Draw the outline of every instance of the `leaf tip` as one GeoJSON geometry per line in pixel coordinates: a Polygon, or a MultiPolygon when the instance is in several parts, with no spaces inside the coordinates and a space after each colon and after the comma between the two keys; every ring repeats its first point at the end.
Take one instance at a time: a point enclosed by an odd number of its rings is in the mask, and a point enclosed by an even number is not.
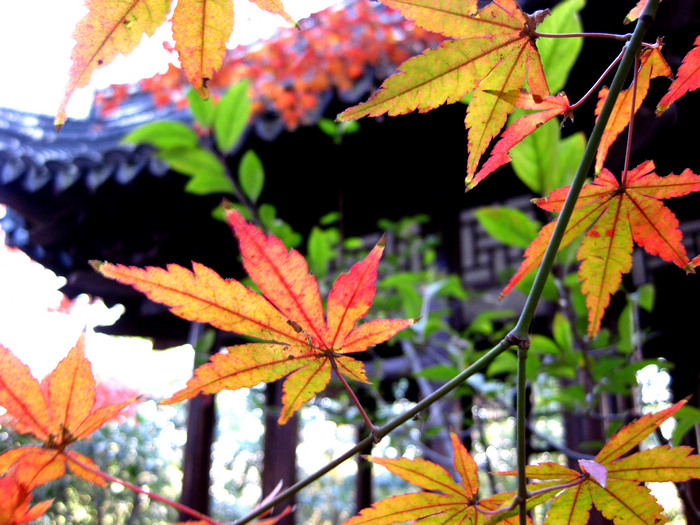
{"type": "Polygon", "coordinates": [[[101,272],[102,267],[105,263],[104,261],[94,260],[90,260],[89,263],[92,268],[97,272],[101,272]]]}

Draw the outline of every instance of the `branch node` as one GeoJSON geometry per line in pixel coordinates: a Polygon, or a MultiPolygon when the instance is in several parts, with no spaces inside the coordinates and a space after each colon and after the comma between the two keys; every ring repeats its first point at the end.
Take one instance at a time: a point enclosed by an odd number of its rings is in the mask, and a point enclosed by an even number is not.
{"type": "Polygon", "coordinates": [[[530,341],[529,337],[522,337],[511,331],[505,338],[508,343],[513,346],[517,346],[517,348],[521,350],[525,350],[529,349],[530,345],[530,341]]]}

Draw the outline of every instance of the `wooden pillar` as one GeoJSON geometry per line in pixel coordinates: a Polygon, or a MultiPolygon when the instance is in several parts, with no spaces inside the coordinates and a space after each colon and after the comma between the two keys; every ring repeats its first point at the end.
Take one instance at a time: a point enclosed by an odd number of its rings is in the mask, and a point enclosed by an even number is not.
{"type": "MultiPolygon", "coordinates": [[[[277,381],[266,385],[266,399],[267,409],[265,417],[264,458],[262,480],[263,498],[267,496],[277,485],[282,480],[284,490],[296,482],[296,449],[298,441],[298,419],[297,415],[292,416],[285,425],[278,425],[278,420],[282,404],[282,381],[277,381]]],[[[295,505],[295,498],[293,497],[281,503],[279,507],[274,508],[271,515],[280,514],[286,507],[295,505]]],[[[278,523],[282,525],[294,525],[294,515],[293,513],[281,519],[278,523]]]]}
{"type": "MultiPolygon", "coordinates": [[[[216,418],[214,396],[201,394],[188,402],[187,440],[185,445],[183,461],[183,483],[180,503],[204,514],[209,515],[210,501],[209,489],[211,482],[210,476],[211,462],[211,454],[216,418]]],[[[187,341],[195,348],[203,330],[203,325],[193,322],[187,341]]],[[[190,515],[180,512],[179,521],[188,521],[192,519],[190,515]]],[[[214,344],[210,351],[216,351],[214,344]]]]}
{"type": "MultiPolygon", "coordinates": [[[[208,515],[210,502],[209,491],[210,484],[211,450],[216,416],[215,414],[214,395],[200,395],[188,401],[187,441],[185,445],[183,464],[183,484],[180,502],[185,505],[204,514],[208,515]]],[[[183,521],[192,520],[191,516],[181,513],[179,519],[183,521]]]]}

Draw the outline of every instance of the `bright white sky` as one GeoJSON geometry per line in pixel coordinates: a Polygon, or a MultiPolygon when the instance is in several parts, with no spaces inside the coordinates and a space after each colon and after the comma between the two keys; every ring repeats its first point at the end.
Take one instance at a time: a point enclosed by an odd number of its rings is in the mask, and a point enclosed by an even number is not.
{"type": "MultiPolygon", "coordinates": [[[[7,1],[0,2],[0,69],[3,73],[3,80],[0,84],[0,106],[53,116],[57,110],[67,79],[70,62],[70,53],[74,43],[71,36],[76,23],[87,12],[82,0],[37,0],[7,1]]],[[[162,42],[170,40],[170,29],[166,23],[152,37],[143,39],[140,46],[128,57],[119,56],[115,62],[94,73],[90,85],[74,94],[68,107],[68,117],[81,118],[87,116],[92,100],[93,89],[106,87],[112,84],[134,82],[166,70],[172,55],[163,49],[162,42]]],[[[235,0],[235,24],[229,47],[270,37],[279,26],[289,26],[281,17],[262,11],[248,0],[235,0]]],[[[292,17],[298,20],[337,2],[337,0],[285,0],[285,7],[292,17]]]]}
{"type": "MultiPolygon", "coordinates": [[[[117,340],[91,331],[96,324],[109,324],[115,320],[117,311],[106,308],[104,304],[91,305],[87,297],[80,298],[80,306],[69,315],[50,310],[58,307],[62,296],[58,290],[66,281],[32,261],[21,252],[7,250],[4,245],[4,235],[0,229],[0,343],[14,351],[39,379],[49,372],[73,345],[83,329],[87,327],[86,351],[93,362],[96,373],[104,379],[116,379],[136,388],[147,388],[150,394],[163,396],[171,394],[173,374],[165,383],[154,380],[150,371],[168,368],[186,372],[179,378],[182,382],[191,374],[192,348],[167,353],[150,351],[150,342],[142,340],[117,340]],[[128,364],[137,361],[144,364],[138,368],[128,364]],[[158,363],[167,358],[169,367],[158,363]]],[[[54,116],[66,85],[73,41],[71,36],[76,23],[87,12],[82,0],[0,1],[0,63],[3,79],[0,83],[0,106],[54,116]]],[[[171,39],[167,23],[150,38],[144,38],[138,48],[128,57],[121,56],[113,63],[95,73],[89,86],[75,93],[68,107],[69,118],[84,118],[90,109],[94,90],[114,84],[134,82],[166,70],[173,56],[164,49],[162,43],[171,39]]],[[[229,47],[270,37],[278,27],[288,25],[281,17],[262,11],[247,0],[235,0],[235,25],[229,47]]],[[[333,4],[338,0],[285,0],[287,11],[297,20],[333,4]]],[[[0,203],[0,218],[5,214],[0,203]]]]}

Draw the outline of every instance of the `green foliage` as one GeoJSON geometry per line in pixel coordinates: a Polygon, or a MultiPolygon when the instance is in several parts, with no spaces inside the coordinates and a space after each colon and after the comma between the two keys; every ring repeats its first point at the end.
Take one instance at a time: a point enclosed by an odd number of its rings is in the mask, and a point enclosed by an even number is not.
{"type": "Polygon", "coordinates": [[[265,175],[262,162],[254,151],[248,150],[243,155],[239,164],[238,173],[240,187],[246,197],[255,205],[262,191],[265,180],[265,175]]]}
{"type": "Polygon", "coordinates": [[[527,214],[517,209],[503,206],[482,207],[473,212],[481,225],[487,232],[491,236],[500,242],[508,245],[522,248],[526,248],[535,238],[541,226],[539,222],[530,218],[527,214]]]}
{"type": "MultiPolygon", "coordinates": [[[[577,60],[583,45],[583,38],[552,39],[544,38],[538,38],[537,44],[550,91],[556,93],[563,89],[570,72],[577,60]]],[[[557,4],[551,11],[550,16],[546,18],[538,28],[539,33],[581,33],[583,29],[578,13],[585,7],[585,0],[566,0],[557,4]]]]}
{"type": "Polygon", "coordinates": [[[238,142],[249,121],[251,114],[251,104],[247,92],[249,88],[249,81],[242,81],[229,88],[216,105],[213,124],[214,137],[218,150],[225,154],[229,154],[238,142]]]}

